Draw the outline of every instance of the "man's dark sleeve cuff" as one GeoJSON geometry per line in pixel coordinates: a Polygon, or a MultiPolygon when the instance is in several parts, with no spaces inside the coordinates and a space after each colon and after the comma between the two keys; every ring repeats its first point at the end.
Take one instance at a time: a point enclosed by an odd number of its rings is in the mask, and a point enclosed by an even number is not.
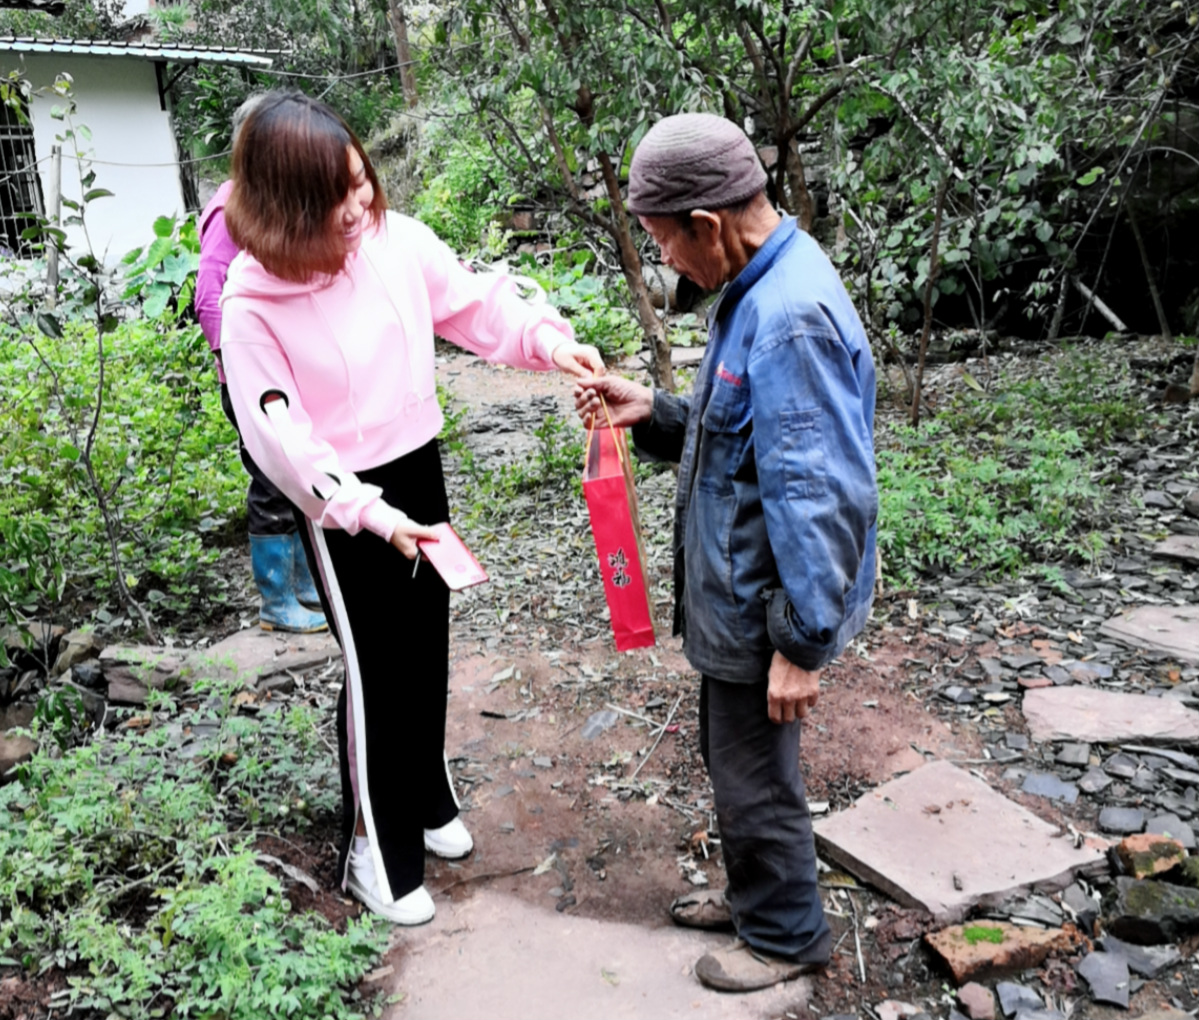
{"type": "Polygon", "coordinates": [[[836,651],[833,634],[819,635],[826,638],[822,641],[811,641],[802,632],[802,625],[796,620],[792,605],[784,589],[778,588],[763,594],[767,601],[767,626],[769,638],[776,650],[795,666],[808,671],[820,670],[836,657],[836,651]]]}
{"type": "Polygon", "coordinates": [[[681,459],[690,400],[656,389],[653,394],[653,409],[650,419],[633,426],[631,430],[637,453],[643,460],[674,463],[681,459]]]}

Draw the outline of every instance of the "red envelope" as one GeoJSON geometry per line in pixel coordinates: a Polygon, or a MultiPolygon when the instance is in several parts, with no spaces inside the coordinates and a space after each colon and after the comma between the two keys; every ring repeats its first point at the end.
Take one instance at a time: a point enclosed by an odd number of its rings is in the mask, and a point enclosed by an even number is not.
{"type": "Polygon", "coordinates": [[[583,484],[616,646],[619,651],[655,645],[655,636],[635,488],[624,429],[596,428],[588,435],[583,484]]]}
{"type": "Polygon", "coordinates": [[[465,544],[448,523],[443,522],[430,526],[438,535],[438,541],[418,540],[417,544],[419,552],[437,571],[453,592],[488,581],[488,576],[465,544]]]}

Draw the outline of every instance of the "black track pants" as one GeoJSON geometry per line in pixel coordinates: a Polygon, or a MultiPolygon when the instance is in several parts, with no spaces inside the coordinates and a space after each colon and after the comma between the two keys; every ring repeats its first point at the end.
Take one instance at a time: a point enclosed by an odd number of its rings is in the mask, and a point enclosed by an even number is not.
{"type": "MultiPolygon", "coordinates": [[[[353,536],[339,530],[318,528],[304,519],[301,531],[321,593],[325,614],[341,645],[346,666],[346,680],[337,709],[343,804],[343,826],[340,871],[344,884],[348,851],[359,808],[364,818],[383,900],[397,900],[423,884],[425,851],[422,831],[449,823],[459,813],[444,754],[448,682],[449,590],[434,569],[424,561],[413,578],[413,563],[382,538],[364,530],[353,536]]],[[[385,501],[424,525],[448,520],[448,508],[439,450],[435,441],[391,463],[356,473],[361,482],[381,487],[385,501]]]]}

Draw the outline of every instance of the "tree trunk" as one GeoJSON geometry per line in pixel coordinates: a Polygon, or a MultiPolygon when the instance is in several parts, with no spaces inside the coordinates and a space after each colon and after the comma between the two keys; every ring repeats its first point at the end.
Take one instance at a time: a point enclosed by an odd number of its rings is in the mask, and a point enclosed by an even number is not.
{"type": "Polygon", "coordinates": [[[1190,383],[1190,394],[1192,398],[1199,398],[1199,351],[1197,351],[1190,383]]]}
{"type": "Polygon", "coordinates": [[[651,353],[650,370],[654,385],[669,392],[675,391],[670,352],[663,323],[655,311],[642,271],[642,263],[632,236],[631,226],[625,210],[618,177],[611,159],[606,153],[598,157],[612,207],[613,236],[618,245],[622,269],[637,306],[638,318],[651,353]]]}
{"type": "MultiPolygon", "coordinates": [[[[815,215],[814,201],[806,184],[806,173],[797,140],[793,137],[790,141],[785,152],[793,209],[801,228],[810,234],[815,215]]],[[[781,149],[779,158],[784,159],[784,153],[781,149]]]]}
{"type": "Polygon", "coordinates": [[[939,236],[949,177],[947,171],[939,186],[936,202],[935,216],[930,246],[930,266],[924,294],[924,320],[920,341],[917,371],[913,387],[913,396],[911,408],[911,423],[913,427],[918,426],[924,369],[931,327],[932,309],[932,292],[939,270],[939,236]]]}
{"type": "Polygon", "coordinates": [[[403,8],[403,0],[389,0],[389,15],[395,39],[395,45],[406,108],[412,109],[418,105],[419,98],[415,73],[408,35],[406,15],[403,8]]]}
{"type": "Polygon", "coordinates": [[[1168,343],[1173,342],[1173,337],[1163,305],[1151,264],[1137,219],[1134,213],[1131,203],[1126,203],[1124,209],[1138,249],[1150,294],[1158,320],[1161,334],[1168,343]]]}

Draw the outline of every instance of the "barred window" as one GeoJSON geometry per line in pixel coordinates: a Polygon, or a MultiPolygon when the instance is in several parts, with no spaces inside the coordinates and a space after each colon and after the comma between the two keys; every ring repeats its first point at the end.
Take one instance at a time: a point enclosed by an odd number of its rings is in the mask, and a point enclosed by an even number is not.
{"type": "Polygon", "coordinates": [[[44,208],[39,177],[37,171],[32,124],[23,116],[5,103],[0,102],[0,255],[27,257],[32,254],[29,243],[21,238],[21,233],[34,224],[33,217],[42,215],[44,208]]]}

